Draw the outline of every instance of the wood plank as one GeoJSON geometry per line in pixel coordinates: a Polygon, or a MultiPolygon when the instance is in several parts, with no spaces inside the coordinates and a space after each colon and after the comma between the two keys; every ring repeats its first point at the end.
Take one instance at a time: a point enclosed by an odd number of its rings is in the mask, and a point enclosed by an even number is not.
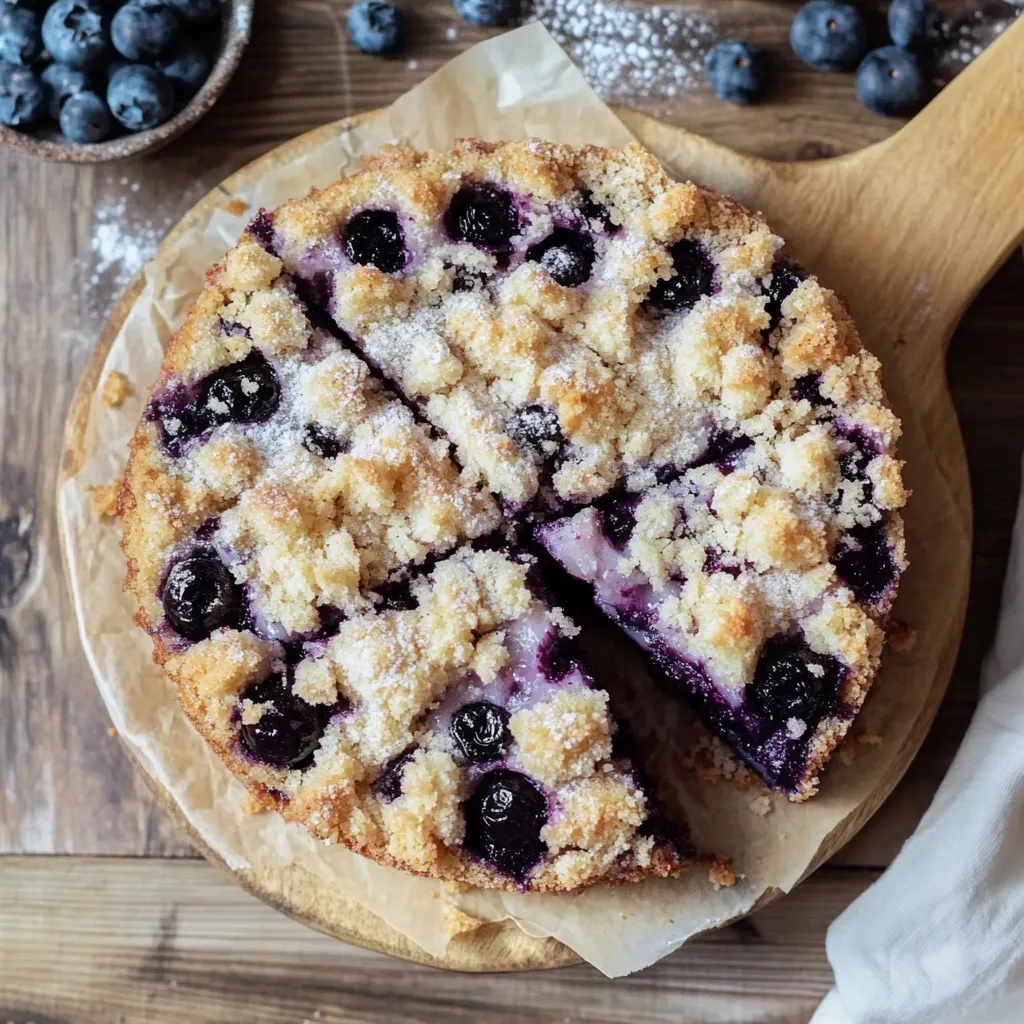
{"type": "MultiPolygon", "coordinates": [[[[207,188],[260,151],[316,124],[388,101],[486,33],[458,23],[447,0],[417,3],[410,51],[402,60],[378,61],[353,52],[340,27],[347,0],[298,0],[289,4],[258,4],[253,43],[223,101],[198,128],[152,157],[122,165],[82,168],[44,165],[8,151],[0,151],[0,300],[2,391],[0,418],[0,640],[0,851],[186,856],[190,847],[153,803],[106,731],[108,724],[79,647],[62,582],[53,519],[52,487],[64,410],[99,323],[140,256],[207,188]],[[121,253],[97,245],[99,223],[120,226],[121,253]]],[[[1016,255],[980,296],[962,325],[950,355],[952,387],[963,425],[972,472],[977,524],[972,601],[958,671],[931,740],[892,799],[845,855],[870,864],[885,863],[912,826],[952,755],[973,701],[978,666],[991,637],[1019,481],[1018,446],[1024,427],[1024,264],[1016,255]]],[[[748,152],[790,158],[851,149],[889,133],[894,123],[865,117],[852,99],[849,76],[816,75],[798,68],[786,52],[785,35],[793,5],[742,0],[705,5],[722,19],[723,32],[749,23],[782,59],[780,92],[771,104],[741,113],[699,90],[655,106],[638,96],[634,104],[748,152]]],[[[947,14],[960,14],[976,4],[960,0],[942,4],[947,14]]]]}
{"type": "Polygon", "coordinates": [[[526,974],[466,976],[412,965],[340,943],[298,924],[249,897],[207,864],[189,861],[0,857],[0,1021],[97,1024],[120,1020],[134,1024],[238,1024],[413,1022],[420,1024],[516,1024],[585,1021],[591,1024],[654,1024],[658,1022],[803,1022],[832,981],[822,942],[828,923],[875,878],[873,872],[832,870],[818,874],[790,895],[736,926],[691,943],[640,975],[610,983],[589,966],[526,974]]]}

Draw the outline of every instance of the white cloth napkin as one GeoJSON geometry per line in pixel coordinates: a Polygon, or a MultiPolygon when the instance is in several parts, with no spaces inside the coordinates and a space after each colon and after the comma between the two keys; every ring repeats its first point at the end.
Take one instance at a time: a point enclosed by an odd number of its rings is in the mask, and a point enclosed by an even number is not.
{"type": "Polygon", "coordinates": [[[961,747],[929,810],[884,875],[836,919],[827,933],[826,948],[837,982],[812,1017],[811,1024],[1018,1024],[1024,1023],[1024,494],[1018,507],[996,641],[981,672],[982,697],[961,747]]]}

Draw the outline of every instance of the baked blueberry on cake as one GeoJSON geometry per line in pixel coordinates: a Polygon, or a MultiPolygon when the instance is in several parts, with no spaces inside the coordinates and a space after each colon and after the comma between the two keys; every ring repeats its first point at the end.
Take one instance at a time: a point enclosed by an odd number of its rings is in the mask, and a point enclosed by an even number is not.
{"type": "Polygon", "coordinates": [[[815,792],[819,770],[850,725],[878,670],[884,627],[904,566],[899,422],[885,402],[878,361],[864,350],[842,302],[779,252],[782,244],[761,219],[725,196],[670,180],[646,150],[581,149],[534,141],[496,145],[464,140],[442,155],[387,148],[358,174],[258,216],[210,278],[171,347],[134,441],[121,497],[129,581],[146,628],[192,722],[259,799],[317,836],[410,871],[487,886],[544,891],[672,873],[694,850],[664,820],[600,688],[573,642],[578,630],[550,596],[566,575],[586,582],[598,607],[645,650],[670,686],[697,704],[710,726],[774,788],[798,800],[815,792]]]}

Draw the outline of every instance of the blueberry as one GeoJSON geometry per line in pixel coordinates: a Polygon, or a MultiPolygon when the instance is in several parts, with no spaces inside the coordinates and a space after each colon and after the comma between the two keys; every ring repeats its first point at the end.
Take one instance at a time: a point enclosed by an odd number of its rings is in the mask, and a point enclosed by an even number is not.
{"type": "Polygon", "coordinates": [[[84,71],[56,63],[47,66],[40,76],[46,92],[49,116],[55,121],[59,120],[61,108],[68,97],[90,90],[91,84],[90,77],[84,71]]]}
{"type": "Polygon", "coordinates": [[[806,400],[815,406],[833,406],[833,402],[822,395],[820,390],[821,378],[820,374],[808,374],[795,379],[790,391],[791,396],[794,401],[806,400]]]}
{"type": "Polygon", "coordinates": [[[275,371],[261,354],[254,353],[242,360],[219,369],[204,382],[198,406],[213,424],[258,422],[266,419],[275,412],[280,402],[280,385],[275,371]]]}
{"type": "Polygon", "coordinates": [[[372,789],[377,798],[383,802],[389,803],[395,800],[401,795],[402,787],[402,781],[406,765],[411,761],[415,751],[410,749],[392,759],[385,767],[373,784],[372,789]]]}
{"type": "Polygon", "coordinates": [[[375,591],[378,600],[375,606],[379,611],[402,611],[414,609],[418,606],[418,600],[412,592],[409,577],[389,581],[377,587],[375,591]]]}
{"type": "Polygon", "coordinates": [[[484,27],[498,27],[507,25],[519,16],[521,7],[521,0],[454,0],[454,7],[459,16],[471,24],[484,27]]]}
{"type": "Polygon", "coordinates": [[[854,5],[830,0],[812,0],[797,11],[790,29],[790,41],[793,51],[800,60],[816,69],[835,72],[853,70],[867,51],[867,32],[860,12],[854,5]]]}
{"type": "Polygon", "coordinates": [[[110,117],[106,106],[101,98],[94,92],[83,91],[68,98],[61,109],[59,120],[61,132],[71,142],[82,144],[98,143],[107,137],[110,131],[110,117]]]}
{"type": "Polygon", "coordinates": [[[898,571],[881,522],[868,527],[854,527],[840,542],[831,560],[840,578],[850,586],[858,600],[871,603],[880,599],[898,577],[898,571]]]}
{"type": "Polygon", "coordinates": [[[293,694],[287,675],[277,674],[250,686],[242,693],[242,699],[268,705],[257,722],[240,724],[240,739],[243,747],[253,756],[270,765],[278,768],[303,769],[311,764],[322,737],[330,712],[325,705],[312,705],[293,694]]]}
{"type": "Polygon", "coordinates": [[[306,450],[324,459],[333,459],[343,452],[344,445],[332,431],[315,423],[310,423],[305,426],[303,446],[306,450]]]}
{"type": "Polygon", "coordinates": [[[603,204],[597,201],[592,192],[586,191],[583,195],[583,200],[581,208],[582,215],[592,228],[595,221],[602,232],[611,233],[618,229],[612,220],[610,210],[603,204]]]}
{"type": "Polygon", "coordinates": [[[539,405],[529,405],[518,408],[506,422],[506,432],[519,447],[533,452],[540,460],[548,460],[558,455],[564,446],[565,438],[562,432],[557,415],[554,411],[539,405]]]}
{"type": "Polygon", "coordinates": [[[274,231],[273,222],[270,213],[266,210],[261,208],[257,215],[249,224],[248,230],[262,247],[273,255],[274,231]]]}
{"type": "Polygon", "coordinates": [[[538,663],[541,670],[550,682],[560,682],[572,671],[579,668],[579,659],[578,646],[575,640],[560,633],[555,632],[543,641],[538,656],[538,663]]]}
{"type": "Polygon", "coordinates": [[[871,112],[880,116],[906,116],[914,113],[922,106],[924,82],[917,60],[913,54],[897,46],[887,46],[869,53],[858,67],[856,79],[856,94],[859,101],[871,112]]]}
{"type": "Polygon", "coordinates": [[[476,290],[486,282],[486,278],[484,274],[470,271],[466,267],[455,265],[454,270],[452,284],[452,291],[455,293],[468,292],[476,290]]]}
{"type": "Polygon", "coordinates": [[[777,637],[767,642],[756,667],[754,679],[749,688],[749,695],[756,708],[773,722],[780,723],[794,717],[809,722],[814,722],[824,698],[834,694],[842,675],[842,665],[835,657],[814,652],[804,645],[789,638],[777,637]]]}
{"type": "Polygon", "coordinates": [[[636,526],[635,507],[635,502],[629,499],[615,498],[605,498],[600,504],[598,508],[605,536],[617,549],[622,550],[628,543],[636,526]]]}
{"type": "Polygon", "coordinates": [[[782,317],[781,306],[783,302],[798,286],[804,278],[803,272],[785,259],[775,260],[772,267],[771,282],[763,288],[767,296],[766,309],[770,317],[769,332],[775,329],[780,322],[782,317]]]}
{"type": "Polygon", "coordinates": [[[172,10],[159,0],[133,0],[116,11],[111,24],[111,39],[116,50],[129,61],[147,61],[155,58],[165,51],[178,29],[178,22],[172,10]]]}
{"type": "Polygon", "coordinates": [[[473,184],[464,186],[455,194],[445,215],[445,227],[452,239],[478,245],[498,248],[508,246],[512,237],[520,233],[520,223],[511,195],[502,188],[486,184],[473,184]]]}
{"type": "Polygon", "coordinates": [[[714,274],[714,267],[702,246],[688,239],[681,239],[670,250],[674,268],[674,275],[669,280],[660,280],[649,290],[647,302],[654,308],[669,311],[676,311],[692,308],[701,297],[711,293],[714,274]]]}
{"type": "Polygon", "coordinates": [[[546,823],[547,802],[543,794],[531,780],[521,773],[505,769],[498,769],[485,775],[465,804],[466,833],[464,843],[466,849],[517,879],[523,879],[548,850],[539,833],[546,823]]]}
{"type": "Polygon", "coordinates": [[[744,434],[728,430],[716,430],[711,433],[707,447],[700,457],[686,468],[693,468],[715,464],[724,474],[735,469],[741,453],[754,445],[753,439],[744,434]]]}
{"type": "Polygon", "coordinates": [[[359,0],[349,10],[346,23],[349,36],[360,51],[370,55],[383,55],[393,53],[400,49],[404,41],[405,25],[404,14],[402,10],[383,0],[359,0]]]}
{"type": "Polygon", "coordinates": [[[767,61],[763,52],[740,39],[730,39],[719,43],[708,52],[705,58],[705,73],[713,91],[720,98],[729,102],[742,105],[751,103],[760,97],[764,90],[767,74],[767,61]]]}
{"type": "Polygon", "coordinates": [[[110,79],[107,91],[107,103],[114,117],[129,131],[148,130],[166,121],[172,114],[174,107],[174,86],[159,70],[143,65],[132,64],[118,70],[110,79]]]}
{"type": "Polygon", "coordinates": [[[108,52],[109,39],[107,18],[103,4],[93,0],[58,0],[47,11],[42,24],[42,38],[44,46],[54,60],[74,68],[85,68],[100,62],[108,52]]]}
{"type": "Polygon", "coordinates": [[[221,11],[223,7],[223,0],[166,0],[167,4],[172,8],[177,17],[184,21],[194,24],[202,24],[213,20],[221,11]]]}
{"type": "Polygon", "coordinates": [[[183,39],[171,45],[170,49],[155,62],[155,66],[172,82],[180,102],[186,102],[196,93],[206,80],[210,71],[210,62],[201,47],[191,40],[183,39]]]}
{"type": "Polygon", "coordinates": [[[888,27],[891,40],[897,45],[916,52],[924,52],[933,47],[941,37],[942,21],[940,12],[931,0],[893,0],[888,11],[888,27]]]}
{"type": "Polygon", "coordinates": [[[464,705],[454,712],[449,729],[450,734],[457,748],[469,762],[482,763],[498,760],[503,756],[513,741],[508,728],[509,715],[506,710],[490,702],[480,701],[464,705]]]}
{"type": "Polygon", "coordinates": [[[216,628],[237,623],[243,603],[243,592],[228,568],[212,555],[195,555],[177,562],[170,571],[164,584],[162,599],[166,617],[175,631],[189,640],[197,641],[207,638],[216,628]]]}
{"type": "Polygon", "coordinates": [[[557,283],[565,287],[577,287],[589,279],[595,258],[594,243],[589,234],[565,228],[558,228],[550,236],[527,251],[527,260],[538,262],[557,283]]]}
{"type": "Polygon", "coordinates": [[[30,70],[9,64],[0,64],[0,123],[15,128],[27,127],[42,118],[46,110],[46,99],[44,87],[41,82],[30,70]]]}
{"type": "Polygon", "coordinates": [[[354,215],[348,222],[343,231],[343,243],[346,254],[352,262],[361,265],[372,265],[387,273],[394,273],[403,269],[409,261],[409,254],[404,242],[404,235],[397,216],[394,212],[385,210],[364,210],[354,215]]]}
{"type": "Polygon", "coordinates": [[[16,65],[29,66],[38,58],[42,51],[41,24],[39,14],[25,7],[13,7],[5,6],[0,9],[0,58],[16,65]]]}

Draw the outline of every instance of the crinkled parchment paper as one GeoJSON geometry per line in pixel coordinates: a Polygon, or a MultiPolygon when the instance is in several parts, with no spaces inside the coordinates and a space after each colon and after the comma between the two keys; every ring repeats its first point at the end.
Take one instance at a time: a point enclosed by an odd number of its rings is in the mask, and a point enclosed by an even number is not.
{"type": "MultiPolygon", "coordinates": [[[[115,727],[145,771],[175,800],[199,836],[232,868],[275,868],[298,862],[437,956],[446,948],[445,907],[436,883],[375,865],[343,849],[321,845],[275,815],[244,812],[245,791],[194,731],[178,707],[171,683],[151,661],[150,639],[132,624],[133,603],[122,591],[124,567],[116,525],[95,517],[86,487],[115,479],[123,470],[127,445],[168,340],[203,283],[205,269],[231,246],[259,206],[270,207],[357,169],[358,159],[389,140],[442,149],[460,135],[496,140],[538,136],[569,143],[620,146],[633,137],[604,105],[541,26],[531,25],[479,45],[456,59],[373,121],[330,138],[290,163],[277,164],[255,186],[238,196],[247,208],[236,215],[222,205],[207,222],[164,248],[145,270],[145,287],[109,353],[103,375],[116,368],[130,378],[136,393],[117,410],[93,397],[81,471],[64,485],[60,503],[69,575],[85,649],[115,727]]],[[[715,890],[704,864],[689,869],[679,878],[617,888],[597,887],[576,895],[514,895],[474,892],[452,896],[468,913],[486,919],[514,918],[531,936],[553,935],[611,977],[649,966],[697,932],[746,912],[770,886],[788,891],[805,873],[822,840],[875,788],[903,741],[929,690],[944,636],[955,619],[955,601],[934,596],[957,563],[943,539],[964,530],[924,438],[909,422],[903,450],[917,496],[911,507],[910,536],[914,567],[905,580],[900,613],[923,632],[914,652],[892,654],[857,727],[882,738],[882,744],[849,743],[858,756],[852,766],[836,758],[818,798],[797,806],[725,783],[700,783],[680,765],[695,728],[687,711],[651,684],[636,654],[602,628],[585,631],[599,648],[600,681],[614,693],[643,743],[669,805],[686,813],[700,849],[733,857],[737,885],[715,890]]],[[[659,153],[675,176],[686,178],[687,167],[673,165],[671,152],[659,153]]]]}

